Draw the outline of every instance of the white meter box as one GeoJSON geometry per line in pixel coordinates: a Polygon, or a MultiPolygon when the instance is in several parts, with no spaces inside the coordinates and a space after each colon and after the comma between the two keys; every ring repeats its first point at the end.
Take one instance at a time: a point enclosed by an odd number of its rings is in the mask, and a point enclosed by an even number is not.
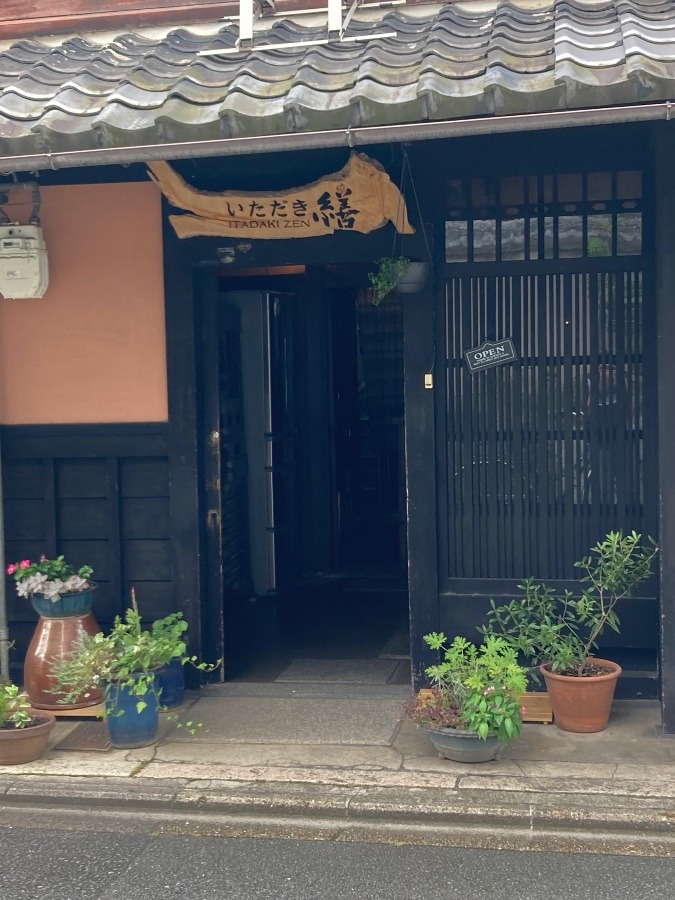
{"type": "Polygon", "coordinates": [[[38,225],[0,225],[0,295],[7,299],[42,298],[48,286],[48,265],[47,252],[41,229],[38,225]]]}

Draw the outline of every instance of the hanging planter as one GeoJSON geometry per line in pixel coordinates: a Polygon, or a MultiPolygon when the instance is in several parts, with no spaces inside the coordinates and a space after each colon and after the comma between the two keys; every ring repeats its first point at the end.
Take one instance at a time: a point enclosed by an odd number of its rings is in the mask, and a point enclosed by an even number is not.
{"type": "Polygon", "coordinates": [[[377,262],[377,271],[367,274],[372,287],[371,303],[377,307],[390,294],[394,292],[406,294],[417,293],[422,289],[428,277],[430,270],[430,263],[412,261],[405,257],[384,257],[377,262]]]}

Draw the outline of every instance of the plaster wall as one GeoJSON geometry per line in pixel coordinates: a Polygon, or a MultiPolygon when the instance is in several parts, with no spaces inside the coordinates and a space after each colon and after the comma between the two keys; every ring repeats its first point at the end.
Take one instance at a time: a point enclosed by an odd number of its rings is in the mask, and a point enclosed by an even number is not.
{"type": "Polygon", "coordinates": [[[42,424],[154,422],[167,420],[166,362],[160,193],[152,183],[133,183],[54,186],[41,188],[41,221],[48,251],[50,274],[49,287],[43,299],[19,300],[0,299],[0,422],[7,424],[42,424]]]}

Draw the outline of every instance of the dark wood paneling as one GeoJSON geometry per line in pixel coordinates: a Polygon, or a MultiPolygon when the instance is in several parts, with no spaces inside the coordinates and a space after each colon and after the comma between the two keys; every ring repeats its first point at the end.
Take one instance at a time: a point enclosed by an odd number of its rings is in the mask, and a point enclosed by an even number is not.
{"type": "Polygon", "coordinates": [[[168,497],[164,498],[126,498],[122,500],[121,512],[122,520],[122,531],[126,539],[168,539],[170,535],[169,502],[168,497]]]}
{"type": "Polygon", "coordinates": [[[170,582],[171,575],[170,542],[165,540],[124,540],[122,544],[122,554],[124,571],[127,579],[132,582],[148,580],[170,582]]]}
{"type": "Polygon", "coordinates": [[[141,498],[168,497],[169,478],[168,459],[164,458],[120,460],[120,490],[122,498],[141,498]]]}
{"type": "MultiPolygon", "coordinates": [[[[3,471],[6,487],[5,511],[7,560],[15,560],[62,553],[75,565],[91,564],[98,587],[93,613],[104,629],[129,605],[131,580],[143,586],[142,595],[149,595],[146,618],[151,619],[175,610],[169,546],[167,425],[140,425],[3,427],[3,471]]],[[[16,643],[13,660],[22,658],[36,617],[30,604],[16,595],[13,581],[8,581],[8,603],[11,637],[16,643]]]]}

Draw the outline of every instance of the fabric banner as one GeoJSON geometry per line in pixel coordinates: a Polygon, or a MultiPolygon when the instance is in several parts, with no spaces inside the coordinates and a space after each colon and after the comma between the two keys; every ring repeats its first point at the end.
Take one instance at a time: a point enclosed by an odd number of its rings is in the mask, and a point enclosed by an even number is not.
{"type": "Polygon", "coordinates": [[[276,192],[206,192],[190,187],[168,163],[160,161],[147,164],[151,177],[173,205],[188,211],[193,215],[171,215],[170,220],[179,238],[202,236],[215,236],[281,239],[327,235],[340,231],[367,233],[383,226],[390,220],[400,234],[413,234],[414,230],[409,223],[405,201],[402,195],[379,163],[360,153],[352,153],[346,165],[338,172],[305,186],[276,192]]]}

